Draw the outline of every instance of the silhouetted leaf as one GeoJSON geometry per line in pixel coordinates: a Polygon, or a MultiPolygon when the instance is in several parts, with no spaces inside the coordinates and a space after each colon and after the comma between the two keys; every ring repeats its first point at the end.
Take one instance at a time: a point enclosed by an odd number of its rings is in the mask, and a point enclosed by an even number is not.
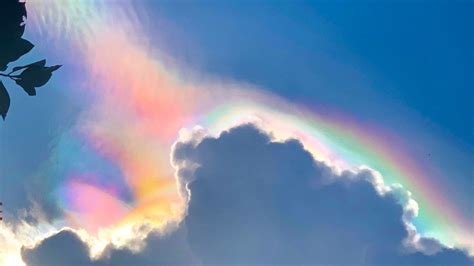
{"type": "Polygon", "coordinates": [[[34,46],[32,43],[24,39],[15,39],[15,40],[2,43],[0,47],[0,70],[3,71],[7,68],[8,63],[15,61],[21,57],[23,55],[29,52],[34,46]]]}
{"type": "Polygon", "coordinates": [[[20,38],[23,34],[25,26],[24,20],[27,16],[27,14],[24,2],[20,2],[17,0],[1,0],[2,5],[0,11],[0,32],[2,32],[2,36],[0,36],[0,39],[3,44],[7,40],[12,40],[20,38]]]}
{"type": "Polygon", "coordinates": [[[7,113],[9,109],[10,103],[10,99],[9,94],[2,82],[0,80],[0,115],[2,116],[3,120],[5,120],[7,113]]]}
{"type": "Polygon", "coordinates": [[[37,62],[29,65],[16,79],[16,83],[24,89],[27,94],[31,96],[36,95],[36,89],[34,88],[40,87],[46,84],[52,76],[52,72],[58,69],[60,65],[49,67],[45,67],[42,60],[37,62]]]}
{"type": "MultiPolygon", "coordinates": [[[[25,29],[25,21],[27,14],[24,0],[0,0],[0,71],[5,71],[8,67],[9,63],[17,60],[32,49],[35,46],[27,40],[21,38],[25,29]]],[[[61,67],[60,65],[51,66],[47,67],[45,59],[27,65],[14,67],[11,73],[1,75],[14,80],[17,84],[23,88],[28,95],[36,95],[36,88],[43,86],[48,82],[52,75],[52,73],[61,67]],[[23,71],[18,75],[13,75],[12,72],[23,71]]],[[[0,115],[5,119],[7,113],[10,105],[10,97],[4,85],[0,81],[0,115]]]]}
{"type": "Polygon", "coordinates": [[[44,67],[46,63],[46,60],[44,59],[39,61],[38,61],[27,65],[14,67],[12,70],[12,72],[16,72],[17,71],[28,67],[36,65],[37,66],[42,66],[44,67]]]}
{"type": "Polygon", "coordinates": [[[16,60],[31,50],[34,46],[28,41],[20,38],[24,34],[25,24],[25,19],[27,14],[24,2],[19,2],[19,0],[1,0],[0,15],[0,71],[6,70],[8,63],[16,60]]]}
{"type": "Polygon", "coordinates": [[[60,68],[62,65],[56,65],[48,67],[48,69],[52,72],[53,72],[60,68]]]}

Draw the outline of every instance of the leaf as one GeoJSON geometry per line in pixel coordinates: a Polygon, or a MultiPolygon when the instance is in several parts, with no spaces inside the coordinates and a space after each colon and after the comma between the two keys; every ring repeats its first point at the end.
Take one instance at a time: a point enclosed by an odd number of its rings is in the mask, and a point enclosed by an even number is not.
{"type": "Polygon", "coordinates": [[[25,54],[29,52],[34,46],[31,42],[21,38],[21,39],[8,40],[0,44],[0,70],[3,71],[7,68],[8,63],[15,61],[25,54]]]}
{"type": "Polygon", "coordinates": [[[5,121],[6,116],[10,106],[10,97],[8,92],[2,82],[0,80],[0,114],[5,121]]]}
{"type": "Polygon", "coordinates": [[[18,84],[19,85],[20,85],[29,96],[35,96],[36,94],[36,90],[34,86],[31,86],[31,84],[22,84],[24,85],[18,84]]]}
{"type": "Polygon", "coordinates": [[[34,87],[40,87],[47,83],[52,75],[51,71],[46,67],[38,66],[34,65],[29,67],[25,70],[19,75],[20,81],[20,83],[26,84],[30,84],[34,87]]]}
{"type": "Polygon", "coordinates": [[[53,72],[60,68],[62,65],[54,65],[56,66],[52,66],[48,67],[51,72],[53,72]]]}
{"type": "Polygon", "coordinates": [[[1,0],[0,15],[0,71],[6,70],[8,63],[15,61],[23,55],[29,52],[34,46],[28,41],[21,38],[25,29],[25,21],[27,14],[25,3],[18,0],[1,0]]]}
{"type": "Polygon", "coordinates": [[[2,43],[7,39],[11,40],[20,38],[24,32],[25,20],[27,16],[27,10],[26,12],[25,2],[21,2],[17,0],[1,0],[0,17],[0,32],[2,32],[2,36],[0,36],[2,43]]]}
{"type": "Polygon", "coordinates": [[[45,66],[46,62],[46,60],[44,59],[39,61],[38,61],[27,65],[14,67],[12,70],[12,72],[16,72],[16,71],[32,66],[45,66]]]}
{"type": "Polygon", "coordinates": [[[18,75],[15,81],[18,85],[22,87],[28,95],[32,96],[36,95],[36,88],[44,85],[48,82],[52,75],[52,72],[60,68],[62,65],[57,65],[49,67],[44,66],[44,60],[39,61],[26,66],[24,66],[25,70],[18,75]]]}

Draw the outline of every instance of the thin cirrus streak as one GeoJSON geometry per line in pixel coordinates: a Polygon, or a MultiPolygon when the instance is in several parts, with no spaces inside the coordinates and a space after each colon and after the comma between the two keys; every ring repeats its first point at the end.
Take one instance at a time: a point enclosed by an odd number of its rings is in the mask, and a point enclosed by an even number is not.
{"type": "MultiPolygon", "coordinates": [[[[70,224],[93,231],[99,228],[144,221],[159,225],[172,220],[179,220],[184,213],[185,201],[177,191],[173,170],[169,162],[170,149],[181,128],[202,125],[216,134],[251,117],[263,122],[268,129],[282,137],[297,137],[316,158],[339,168],[348,168],[365,165],[376,170],[382,174],[386,183],[400,183],[412,193],[420,208],[419,214],[413,221],[419,232],[435,237],[448,246],[462,246],[474,251],[470,222],[443,193],[442,189],[424,172],[401,146],[390,146],[383,141],[384,135],[375,129],[364,128],[348,118],[338,119],[318,116],[317,112],[309,111],[303,106],[290,105],[270,94],[214,82],[185,82],[165,66],[151,50],[152,46],[139,24],[148,18],[138,16],[140,6],[115,1],[107,6],[101,1],[48,0],[29,2],[31,34],[55,40],[67,48],[59,49],[55,55],[69,62],[76,62],[84,71],[80,77],[74,77],[68,82],[78,84],[78,90],[70,92],[79,95],[85,94],[91,102],[73,127],[72,132],[64,132],[63,137],[67,139],[84,138],[83,145],[88,147],[90,152],[107,161],[111,168],[115,168],[120,181],[105,185],[82,178],[78,169],[65,170],[59,182],[57,196],[61,207],[67,214],[65,218],[70,224]],[[103,203],[92,207],[87,201],[80,198],[86,194],[103,203]],[[100,212],[107,209],[117,210],[113,217],[101,217],[100,212]]],[[[84,160],[72,150],[67,156],[62,157],[63,163],[72,160],[84,160]]],[[[112,172],[99,166],[91,165],[84,174],[99,172],[112,172]]],[[[66,148],[68,144],[66,140],[56,148],[56,153],[66,148]]],[[[106,179],[98,173],[95,179],[106,179]]]]}

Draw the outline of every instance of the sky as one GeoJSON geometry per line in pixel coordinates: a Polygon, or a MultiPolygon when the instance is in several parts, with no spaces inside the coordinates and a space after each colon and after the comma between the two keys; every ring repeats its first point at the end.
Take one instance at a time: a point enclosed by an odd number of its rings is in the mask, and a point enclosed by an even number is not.
{"type": "Polygon", "coordinates": [[[80,265],[195,264],[271,264],[438,265],[472,265],[474,253],[473,145],[474,29],[473,4],[468,1],[366,1],[278,1],[127,1],[29,0],[25,37],[37,46],[18,62],[46,58],[50,63],[64,65],[33,98],[20,91],[9,91],[13,102],[7,118],[0,127],[0,197],[3,203],[3,221],[0,225],[0,265],[62,265],[72,263],[80,265]]]}

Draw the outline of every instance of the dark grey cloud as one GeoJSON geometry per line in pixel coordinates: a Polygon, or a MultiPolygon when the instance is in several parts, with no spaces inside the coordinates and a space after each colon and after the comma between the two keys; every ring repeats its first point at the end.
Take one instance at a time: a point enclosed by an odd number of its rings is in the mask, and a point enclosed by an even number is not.
{"type": "Polygon", "coordinates": [[[29,265],[94,265],[89,258],[89,251],[88,247],[74,232],[67,230],[63,230],[39,243],[35,248],[30,250],[26,249],[22,249],[22,256],[24,261],[29,265]]]}
{"type": "Polygon", "coordinates": [[[206,138],[198,143],[177,143],[174,152],[174,162],[186,176],[191,197],[185,222],[188,229],[188,240],[192,249],[204,264],[225,263],[287,264],[378,265],[383,264],[410,265],[417,264],[446,265],[447,260],[460,265],[473,263],[462,252],[444,249],[433,257],[417,253],[411,254],[402,244],[408,233],[402,220],[403,213],[398,191],[380,196],[375,189],[373,183],[375,179],[372,172],[363,170],[357,173],[347,171],[337,174],[325,164],[314,160],[311,154],[304,150],[300,142],[292,139],[283,143],[273,142],[269,136],[249,124],[223,133],[217,138],[206,138]]]}
{"type": "Polygon", "coordinates": [[[139,252],[134,252],[127,248],[116,248],[112,246],[107,247],[100,258],[92,260],[89,255],[89,248],[72,230],[64,230],[42,241],[35,247],[31,249],[22,248],[22,256],[25,263],[30,266],[46,266],[67,265],[98,266],[121,265],[125,266],[134,265],[173,265],[196,264],[199,262],[189,250],[186,239],[186,227],[182,226],[168,235],[157,232],[150,233],[145,240],[145,247],[139,252]]]}
{"type": "MultiPolygon", "coordinates": [[[[404,214],[399,191],[386,193],[382,197],[373,186],[375,178],[370,170],[355,172],[345,171],[339,174],[323,163],[315,161],[309,152],[305,151],[299,141],[273,142],[269,136],[250,125],[244,125],[223,133],[217,138],[208,137],[201,140],[176,143],[173,153],[173,162],[178,168],[178,174],[191,193],[187,214],[180,229],[164,238],[156,237],[147,239],[147,246],[141,253],[133,254],[127,250],[109,249],[104,258],[97,262],[87,261],[91,265],[103,265],[148,264],[156,265],[159,261],[168,264],[187,264],[199,262],[205,264],[319,264],[344,265],[472,265],[472,261],[462,251],[443,247],[430,238],[421,241],[437,246],[438,252],[432,255],[427,255],[407,249],[402,244],[409,234],[402,219],[404,214]],[[165,254],[194,254],[198,261],[192,256],[165,257],[165,254]]],[[[23,256],[28,265],[40,265],[44,261],[52,265],[60,263],[55,254],[67,254],[72,250],[76,251],[71,257],[82,263],[87,255],[80,240],[71,241],[72,236],[62,232],[40,243],[33,249],[23,251],[23,256]]]]}

